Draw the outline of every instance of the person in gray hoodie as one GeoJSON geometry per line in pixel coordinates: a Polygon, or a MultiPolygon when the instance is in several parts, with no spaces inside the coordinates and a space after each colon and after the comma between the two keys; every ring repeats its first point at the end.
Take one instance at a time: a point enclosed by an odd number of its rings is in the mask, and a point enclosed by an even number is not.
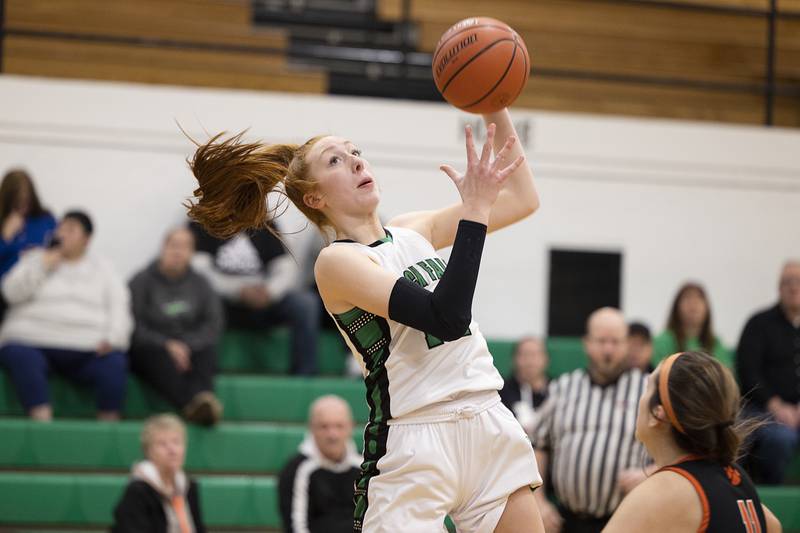
{"type": "Polygon", "coordinates": [[[206,533],[199,502],[197,483],[189,478],[183,470],[187,442],[186,437],[186,428],[179,418],[171,414],[161,414],[145,420],[141,435],[142,448],[146,459],[133,465],[131,479],[114,511],[114,523],[111,529],[112,533],[206,533]]]}
{"type": "Polygon", "coordinates": [[[169,232],[165,237],[159,258],[133,277],[130,286],[135,324],[129,355],[131,370],[158,392],[181,412],[187,420],[205,425],[214,425],[221,418],[222,407],[213,393],[213,381],[216,370],[217,347],[223,326],[223,314],[220,299],[205,278],[191,268],[190,262],[194,252],[194,237],[186,227],[179,227],[169,232]]]}

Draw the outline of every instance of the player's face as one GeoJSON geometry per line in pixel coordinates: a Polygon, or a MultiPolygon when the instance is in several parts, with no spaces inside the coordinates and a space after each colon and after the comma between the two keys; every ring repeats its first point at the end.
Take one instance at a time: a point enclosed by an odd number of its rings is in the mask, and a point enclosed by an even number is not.
{"type": "Polygon", "coordinates": [[[639,399],[638,410],[635,431],[635,437],[647,447],[651,433],[651,424],[654,418],[648,407],[655,390],[655,376],[657,375],[658,369],[651,373],[647,380],[647,385],[645,391],[639,399]]]}
{"type": "Polygon", "coordinates": [[[177,472],[182,469],[185,457],[185,441],[182,433],[174,430],[163,430],[155,433],[150,444],[147,449],[147,454],[148,458],[156,467],[160,471],[173,472],[177,472]]]}
{"type": "Polygon", "coordinates": [[[311,173],[318,185],[317,189],[319,204],[313,207],[332,213],[335,220],[337,213],[355,216],[372,213],[377,207],[380,198],[378,186],[371,172],[369,164],[355,144],[343,138],[330,136],[323,138],[316,142],[307,155],[311,173]]]}

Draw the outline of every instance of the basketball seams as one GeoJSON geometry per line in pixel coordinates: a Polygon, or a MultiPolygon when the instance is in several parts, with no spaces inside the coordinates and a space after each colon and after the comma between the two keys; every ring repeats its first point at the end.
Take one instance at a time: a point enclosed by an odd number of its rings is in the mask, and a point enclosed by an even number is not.
{"type": "Polygon", "coordinates": [[[493,47],[504,42],[510,42],[514,43],[516,51],[516,42],[514,39],[504,38],[503,39],[499,39],[489,44],[482,49],[475,53],[472,57],[459,67],[457,71],[451,76],[440,91],[444,97],[444,95],[448,87],[453,80],[469,65],[484,53],[493,47]]]}
{"type": "Polygon", "coordinates": [[[437,44],[434,51],[434,55],[432,59],[432,65],[435,65],[438,58],[446,44],[454,38],[464,33],[465,32],[474,30],[478,28],[493,28],[506,31],[511,35],[515,34],[514,30],[507,26],[500,26],[493,24],[481,24],[463,28],[459,30],[445,40],[437,44]]]}
{"type": "Polygon", "coordinates": [[[518,47],[519,45],[523,52],[522,56],[524,63],[524,69],[525,75],[524,75],[519,88],[516,93],[510,101],[515,101],[519,96],[523,90],[526,85],[529,78],[530,72],[529,60],[528,56],[527,51],[524,46],[517,44],[518,47]]]}
{"type": "Polygon", "coordinates": [[[505,70],[502,75],[499,79],[491,89],[487,91],[484,95],[474,102],[470,104],[464,106],[463,109],[467,110],[472,107],[477,105],[493,93],[506,77],[510,71],[516,57],[517,50],[519,46],[515,42],[514,49],[512,53],[511,57],[505,70]]]}

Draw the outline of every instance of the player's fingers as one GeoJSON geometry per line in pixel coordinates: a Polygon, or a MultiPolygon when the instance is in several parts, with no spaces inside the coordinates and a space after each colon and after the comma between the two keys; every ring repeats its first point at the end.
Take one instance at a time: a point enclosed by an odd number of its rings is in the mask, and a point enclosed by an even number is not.
{"type": "Polygon", "coordinates": [[[525,157],[524,155],[520,155],[508,166],[500,171],[498,174],[498,178],[502,180],[506,179],[524,163],[525,157]]]}
{"type": "Polygon", "coordinates": [[[469,167],[474,166],[477,162],[477,154],[475,149],[472,128],[470,125],[466,125],[465,130],[465,138],[467,157],[467,163],[469,167]]]}
{"type": "Polygon", "coordinates": [[[442,165],[439,167],[457,186],[460,181],[460,176],[458,172],[452,167],[448,165],[442,165]]]}
{"type": "Polygon", "coordinates": [[[480,161],[482,165],[488,165],[490,160],[496,128],[496,124],[492,123],[487,126],[487,135],[486,140],[483,146],[480,161]]]}
{"type": "Polygon", "coordinates": [[[516,141],[515,136],[510,136],[506,141],[502,148],[496,155],[494,161],[495,168],[499,168],[506,163],[505,159],[507,158],[510,151],[516,141]]]}

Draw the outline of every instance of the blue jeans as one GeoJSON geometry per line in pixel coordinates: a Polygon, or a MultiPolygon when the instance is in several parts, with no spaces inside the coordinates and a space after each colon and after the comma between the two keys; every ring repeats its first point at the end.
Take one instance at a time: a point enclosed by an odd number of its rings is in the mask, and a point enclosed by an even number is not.
{"type": "Polygon", "coordinates": [[[318,342],[320,326],[319,314],[321,310],[319,300],[310,290],[288,292],[281,300],[265,309],[256,310],[229,302],[226,306],[228,327],[258,330],[277,325],[289,325],[291,340],[291,373],[297,375],[313,375],[317,373],[318,342]]]}
{"type": "Polygon", "coordinates": [[[22,404],[26,412],[35,407],[50,404],[49,388],[47,378],[51,368],[74,382],[93,387],[95,392],[96,406],[99,411],[121,411],[125,394],[127,375],[127,361],[124,353],[115,350],[101,357],[95,352],[87,352],[62,349],[40,348],[14,343],[5,345],[0,348],[0,364],[7,369],[22,404]]]}
{"type": "Polygon", "coordinates": [[[766,410],[753,406],[747,406],[744,411],[745,416],[749,418],[755,417],[765,421],[765,425],[757,429],[751,437],[753,444],[750,454],[750,459],[757,471],[760,482],[766,484],[782,484],[786,471],[800,443],[800,430],[792,428],[778,422],[766,410]]]}

